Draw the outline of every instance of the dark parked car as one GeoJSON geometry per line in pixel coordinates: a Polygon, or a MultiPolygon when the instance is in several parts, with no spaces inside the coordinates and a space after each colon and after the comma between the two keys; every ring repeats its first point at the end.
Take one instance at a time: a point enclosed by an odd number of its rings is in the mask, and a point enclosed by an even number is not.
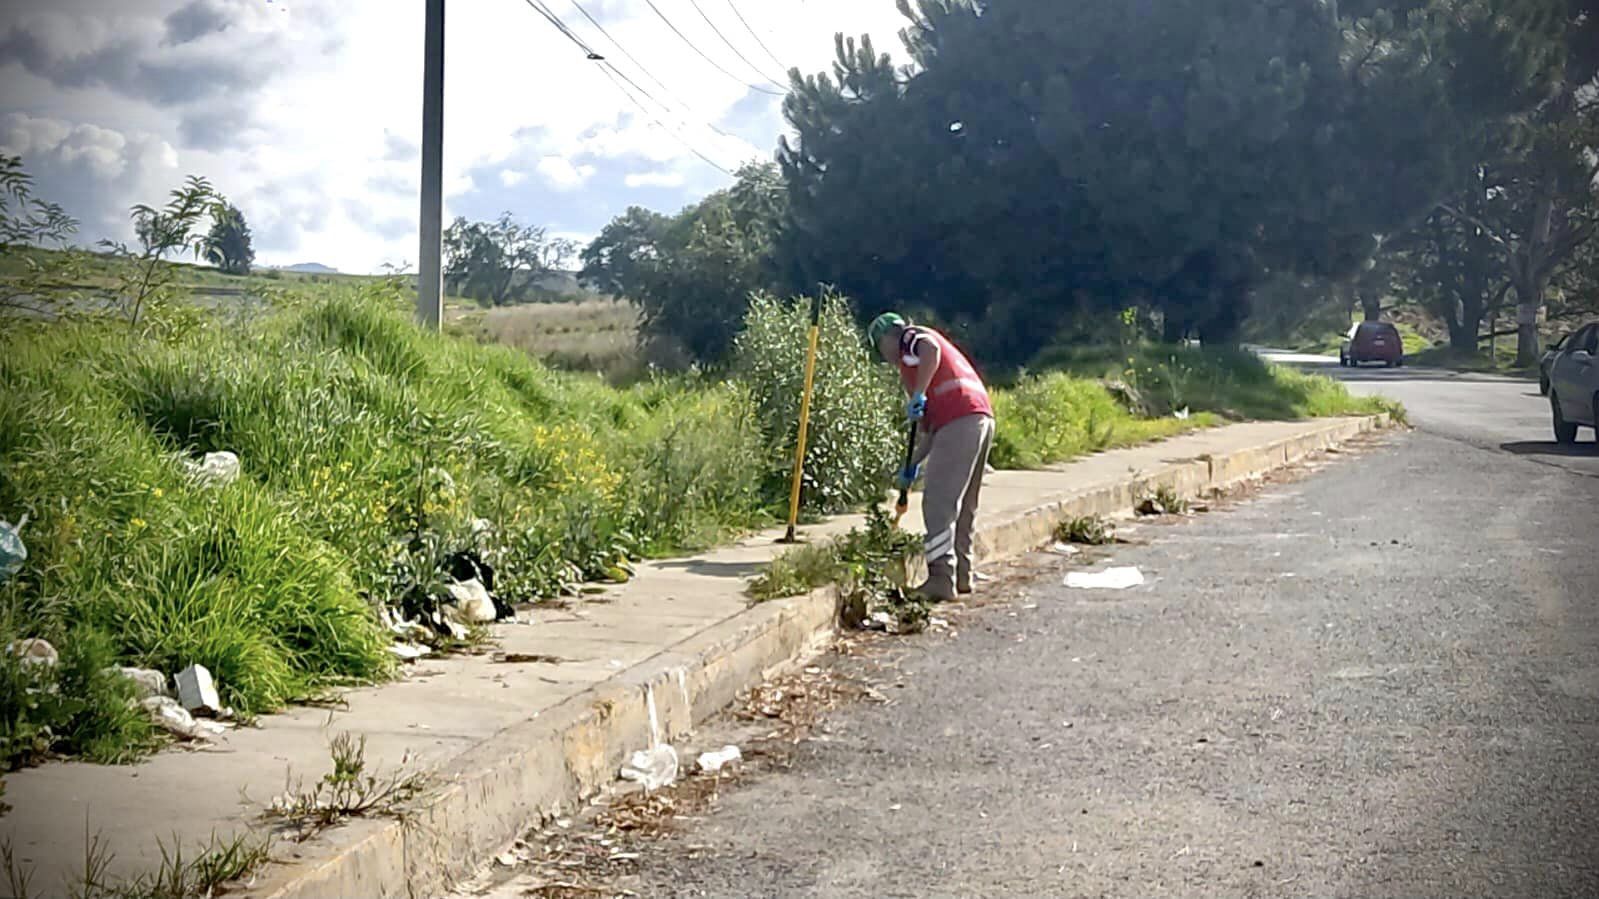
{"type": "Polygon", "coordinates": [[[1366,321],[1354,325],[1347,335],[1340,353],[1340,364],[1345,367],[1356,366],[1366,362],[1382,362],[1391,367],[1402,366],[1404,362],[1402,337],[1393,323],[1366,321]]]}

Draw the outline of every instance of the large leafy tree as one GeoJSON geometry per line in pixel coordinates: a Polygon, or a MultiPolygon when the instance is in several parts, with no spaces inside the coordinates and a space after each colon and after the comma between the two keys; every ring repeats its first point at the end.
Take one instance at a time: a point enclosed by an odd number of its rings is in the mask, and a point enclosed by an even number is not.
{"type": "Polygon", "coordinates": [[[1022,354],[1062,316],[1083,308],[1145,303],[1194,325],[1209,339],[1232,340],[1247,311],[1251,289],[1271,272],[1339,279],[1359,273],[1384,234],[1401,231],[1427,213],[1487,129],[1546,97],[1560,58],[1561,0],[1355,0],[1340,5],[1312,0],[1141,0],[1111,4],[1074,0],[900,0],[911,66],[897,71],[866,43],[841,42],[833,74],[798,81],[784,109],[798,136],[779,151],[793,206],[787,256],[808,280],[828,280],[858,297],[864,308],[920,301],[951,319],[1006,323],[993,334],[1012,340],[1000,352],[1022,354]]]}
{"type": "Polygon", "coordinates": [[[255,258],[251,233],[244,216],[237,206],[228,203],[217,212],[205,242],[204,258],[226,273],[236,275],[249,275],[255,258]]]}
{"type": "Polygon", "coordinates": [[[752,295],[773,285],[775,244],[786,214],[787,197],[776,166],[751,164],[739,170],[735,183],[670,218],[635,207],[611,223],[584,251],[582,278],[597,289],[626,299],[639,307],[645,339],[677,345],[699,362],[714,363],[724,360],[744,320],[752,295]]]}
{"type": "Polygon", "coordinates": [[[527,300],[536,292],[541,277],[559,269],[568,262],[577,250],[573,241],[550,236],[544,227],[521,225],[508,211],[492,222],[472,222],[458,217],[444,233],[445,277],[449,291],[495,306],[527,300]]]}
{"type": "Polygon", "coordinates": [[[1484,313],[1494,313],[1508,300],[1517,308],[1518,357],[1528,365],[1538,352],[1536,319],[1540,308],[1547,306],[1552,319],[1580,311],[1569,302],[1580,295],[1588,249],[1599,235],[1599,200],[1594,183],[1599,173],[1599,108],[1594,75],[1599,71],[1599,4],[1589,0],[1566,0],[1557,20],[1564,35],[1565,57],[1548,94],[1525,114],[1483,130],[1450,184],[1450,192],[1417,228],[1393,241],[1403,290],[1449,324],[1453,347],[1474,350],[1484,313]]]}
{"type": "MultiPolygon", "coordinates": [[[[1408,233],[1397,239],[1386,258],[1395,275],[1394,285],[1401,296],[1417,303],[1447,326],[1451,348],[1465,352],[1477,350],[1483,319],[1499,309],[1511,286],[1496,258],[1497,249],[1482,229],[1461,216],[1444,209],[1436,209],[1408,233]]],[[[1465,208],[1481,207],[1488,197],[1481,188],[1460,197],[1465,208]]]]}

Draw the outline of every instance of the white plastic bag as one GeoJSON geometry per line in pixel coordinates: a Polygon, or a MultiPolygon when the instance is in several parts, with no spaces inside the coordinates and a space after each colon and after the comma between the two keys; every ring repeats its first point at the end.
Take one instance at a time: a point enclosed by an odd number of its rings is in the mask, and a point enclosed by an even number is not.
{"type": "Polygon", "coordinates": [[[7,521],[0,521],[0,583],[4,582],[20,571],[27,558],[27,551],[21,537],[21,529],[26,523],[26,516],[21,523],[14,525],[7,521]]]}
{"type": "Polygon", "coordinates": [[[1113,567],[1097,572],[1088,572],[1074,571],[1067,574],[1065,584],[1068,588],[1121,590],[1142,585],[1146,581],[1137,567],[1113,567]]]}

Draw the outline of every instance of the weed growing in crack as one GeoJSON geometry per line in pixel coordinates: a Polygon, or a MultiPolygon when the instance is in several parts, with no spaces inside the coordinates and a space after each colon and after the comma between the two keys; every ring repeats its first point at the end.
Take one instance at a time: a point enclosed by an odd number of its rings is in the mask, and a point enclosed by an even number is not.
{"type": "Polygon", "coordinates": [[[15,855],[13,844],[10,839],[0,840],[0,867],[9,896],[15,899],[32,899],[31,885],[33,874],[32,868],[23,864],[15,855]]]}
{"type": "Polygon", "coordinates": [[[1138,514],[1148,516],[1171,515],[1185,515],[1189,510],[1189,502],[1172,487],[1167,485],[1162,485],[1143,495],[1136,508],[1138,514]]]}
{"type": "MultiPolygon", "coordinates": [[[[131,878],[113,877],[110,872],[115,855],[98,833],[89,833],[86,823],[83,866],[65,894],[70,899],[210,899],[230,892],[230,887],[242,885],[270,859],[270,841],[252,834],[238,834],[224,839],[214,834],[197,855],[187,855],[175,834],[170,845],[157,839],[161,861],[154,872],[131,878]]],[[[33,892],[33,870],[16,857],[12,843],[0,840],[0,874],[11,899],[33,899],[47,894],[33,892]]]]}
{"type": "Polygon", "coordinates": [[[274,799],[264,817],[282,822],[296,841],[303,841],[350,818],[388,815],[400,818],[404,805],[422,793],[427,785],[427,775],[416,772],[406,773],[404,760],[400,769],[385,775],[367,771],[365,736],[358,738],[342,732],[331,740],[330,751],[333,769],[307,790],[302,782],[289,781],[284,793],[274,799]]]}
{"type": "Polygon", "coordinates": [[[1116,542],[1114,526],[1103,518],[1096,516],[1084,516],[1060,523],[1055,530],[1054,536],[1057,541],[1087,545],[1107,545],[1116,542]]]}

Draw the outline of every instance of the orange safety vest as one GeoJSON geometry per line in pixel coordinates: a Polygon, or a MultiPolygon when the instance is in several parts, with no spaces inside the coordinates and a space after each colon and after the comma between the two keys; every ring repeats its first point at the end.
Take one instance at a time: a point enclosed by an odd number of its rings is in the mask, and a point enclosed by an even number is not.
{"type": "Polygon", "coordinates": [[[899,367],[901,379],[907,390],[913,389],[921,360],[915,353],[919,341],[930,340],[940,348],[940,363],[927,390],[927,410],[923,422],[926,432],[931,433],[960,418],[974,414],[993,416],[992,405],[984,384],[968,359],[945,336],[930,328],[914,326],[905,329],[901,337],[899,367]]]}

